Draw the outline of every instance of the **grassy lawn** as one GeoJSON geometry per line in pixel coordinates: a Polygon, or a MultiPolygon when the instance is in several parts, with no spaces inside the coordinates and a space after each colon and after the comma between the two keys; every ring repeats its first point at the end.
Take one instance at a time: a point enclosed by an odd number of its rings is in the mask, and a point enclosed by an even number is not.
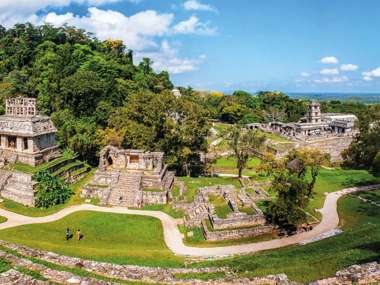
{"type": "MultiPolygon", "coordinates": [[[[227,157],[221,157],[216,160],[212,165],[213,172],[222,173],[238,174],[238,169],[236,168],[237,162],[235,157],[234,156],[231,156],[227,157]]],[[[250,158],[247,163],[247,167],[243,170],[243,175],[250,176],[258,175],[257,174],[255,170],[256,168],[260,163],[260,159],[255,157],[254,158],[250,158]]]]}
{"type": "Polygon", "coordinates": [[[292,141],[288,139],[279,135],[269,132],[261,131],[263,130],[258,130],[259,132],[264,133],[267,139],[270,140],[275,141],[273,142],[284,143],[288,143],[292,141]]]}
{"type": "Polygon", "coordinates": [[[218,217],[223,219],[227,217],[228,214],[233,212],[231,208],[228,204],[224,198],[218,195],[209,195],[209,199],[210,203],[214,206],[215,213],[218,217]]]}
{"type": "MultiPolygon", "coordinates": [[[[268,274],[285,273],[293,280],[300,282],[306,282],[334,275],[336,271],[353,264],[359,264],[372,261],[380,261],[380,208],[361,201],[357,198],[348,196],[340,199],[338,204],[338,208],[344,232],[340,235],[317,242],[302,246],[292,246],[285,248],[263,252],[255,255],[250,255],[238,257],[232,259],[203,263],[203,265],[216,265],[229,266],[240,272],[240,275],[253,276],[263,276],[268,274]]],[[[372,191],[378,197],[380,197],[380,190],[372,191]]]]}
{"type": "Polygon", "coordinates": [[[80,196],[81,189],[84,184],[91,180],[94,170],[91,170],[85,177],[70,185],[74,194],[71,197],[68,201],[64,204],[53,206],[49,208],[38,208],[28,207],[21,204],[4,198],[4,202],[0,203],[0,208],[14,212],[22,215],[36,217],[45,216],[50,215],[66,207],[71,205],[75,205],[83,203],[83,199],[80,196]]]}
{"type": "Polygon", "coordinates": [[[358,185],[365,183],[373,183],[380,182],[379,179],[377,179],[366,170],[347,170],[339,168],[333,169],[329,169],[321,168],[317,181],[314,188],[315,195],[311,200],[308,209],[310,213],[318,217],[320,216],[319,212],[313,211],[322,207],[325,199],[325,193],[328,193],[338,191],[344,188],[350,187],[358,185]]]}
{"type": "Polygon", "coordinates": [[[189,202],[193,201],[194,197],[196,194],[198,190],[198,188],[207,186],[220,185],[233,185],[237,188],[240,188],[240,183],[238,179],[237,178],[223,177],[177,177],[184,182],[187,188],[187,190],[184,194],[185,198],[185,200],[189,202]]]}
{"type": "Polygon", "coordinates": [[[35,248],[43,249],[55,252],[60,254],[123,264],[129,263],[133,264],[155,266],[181,266],[183,260],[179,257],[175,257],[167,248],[164,242],[161,222],[157,219],[150,217],[92,212],[88,211],[83,211],[72,214],[58,221],[44,224],[26,225],[0,231],[0,239],[22,244],[35,248]],[[65,241],[65,231],[68,226],[73,231],[80,229],[84,237],[80,242],[75,239],[65,241]]]}
{"type": "MultiPolygon", "coordinates": [[[[164,205],[146,205],[143,207],[143,211],[144,210],[161,211],[166,213],[174,218],[181,218],[186,214],[181,210],[173,209],[170,204],[166,204],[164,205]]],[[[139,210],[141,210],[140,208],[139,210]]]]}

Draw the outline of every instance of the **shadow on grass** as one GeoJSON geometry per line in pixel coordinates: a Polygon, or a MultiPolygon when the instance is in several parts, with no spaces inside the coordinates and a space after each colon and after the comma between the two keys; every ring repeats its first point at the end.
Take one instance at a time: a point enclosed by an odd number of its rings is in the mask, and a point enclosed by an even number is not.
{"type": "Polygon", "coordinates": [[[379,262],[380,260],[380,243],[378,240],[377,242],[367,243],[356,247],[356,249],[362,250],[374,253],[375,255],[368,258],[365,258],[358,261],[358,264],[362,264],[375,261],[379,262]]]}
{"type": "Polygon", "coordinates": [[[360,179],[362,178],[355,178],[349,177],[342,182],[342,186],[347,187],[351,187],[366,186],[374,184],[379,183],[379,181],[378,179],[364,180],[360,179]]]}

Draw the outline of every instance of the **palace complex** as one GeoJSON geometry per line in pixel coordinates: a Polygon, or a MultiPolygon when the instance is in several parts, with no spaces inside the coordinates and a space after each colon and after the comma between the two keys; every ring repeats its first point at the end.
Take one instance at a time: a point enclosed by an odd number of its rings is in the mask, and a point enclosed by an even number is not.
{"type": "MultiPolygon", "coordinates": [[[[299,122],[293,123],[273,122],[266,124],[255,123],[245,125],[249,129],[260,129],[264,131],[276,133],[289,139],[294,142],[294,147],[305,147],[316,148],[325,153],[330,154],[332,162],[341,160],[341,154],[351,143],[353,139],[358,133],[357,124],[358,120],[356,116],[352,114],[330,113],[321,113],[320,105],[317,101],[311,102],[306,116],[301,118],[299,122]]],[[[282,155],[283,152],[277,154],[282,155]]]]}

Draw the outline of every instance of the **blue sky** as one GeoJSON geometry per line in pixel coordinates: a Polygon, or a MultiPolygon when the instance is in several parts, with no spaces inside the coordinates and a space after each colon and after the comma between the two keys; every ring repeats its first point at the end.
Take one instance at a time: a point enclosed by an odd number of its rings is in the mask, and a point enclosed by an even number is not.
{"type": "Polygon", "coordinates": [[[237,89],[243,89],[251,91],[264,90],[280,90],[291,92],[380,92],[380,1],[376,0],[203,0],[45,0],[34,1],[0,0],[0,24],[8,27],[17,22],[29,21],[36,24],[48,22],[58,26],[66,23],[87,29],[101,39],[114,38],[124,39],[126,45],[135,51],[136,61],[147,55],[154,60],[154,68],[158,70],[167,69],[171,74],[172,80],[178,85],[191,86],[197,89],[211,89],[225,91],[237,89]]]}

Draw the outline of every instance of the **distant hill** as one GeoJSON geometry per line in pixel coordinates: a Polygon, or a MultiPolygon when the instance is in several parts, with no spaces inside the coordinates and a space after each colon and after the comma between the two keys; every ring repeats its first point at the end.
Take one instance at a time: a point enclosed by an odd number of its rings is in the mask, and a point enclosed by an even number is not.
{"type": "Polygon", "coordinates": [[[330,100],[351,101],[365,103],[380,103],[380,93],[288,93],[286,94],[292,98],[303,98],[321,100],[330,100]]]}

